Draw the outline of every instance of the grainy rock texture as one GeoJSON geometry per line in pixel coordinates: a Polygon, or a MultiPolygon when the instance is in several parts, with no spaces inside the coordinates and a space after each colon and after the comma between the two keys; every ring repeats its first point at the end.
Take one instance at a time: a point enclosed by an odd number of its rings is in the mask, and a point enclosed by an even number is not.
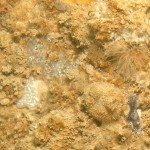
{"type": "Polygon", "coordinates": [[[150,150],[150,128],[149,124],[150,120],[150,25],[150,0],[46,0],[1,0],[0,3],[0,150],[122,150],[150,150]],[[138,96],[141,102],[136,106],[132,107],[141,110],[140,122],[142,126],[140,134],[133,133],[131,124],[125,120],[129,114],[133,126],[133,118],[131,115],[135,112],[128,107],[128,96],[132,93],[138,96]]]}

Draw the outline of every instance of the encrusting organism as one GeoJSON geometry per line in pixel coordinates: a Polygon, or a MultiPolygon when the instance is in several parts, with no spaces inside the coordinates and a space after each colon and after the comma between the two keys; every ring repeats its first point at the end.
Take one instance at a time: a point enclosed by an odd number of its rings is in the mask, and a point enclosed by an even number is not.
{"type": "Polygon", "coordinates": [[[126,118],[126,121],[131,123],[133,131],[136,133],[141,133],[142,128],[141,119],[140,113],[138,112],[139,102],[139,97],[135,94],[132,93],[133,94],[130,94],[128,98],[129,102],[128,100],[129,109],[130,109],[128,114],[126,118]]]}

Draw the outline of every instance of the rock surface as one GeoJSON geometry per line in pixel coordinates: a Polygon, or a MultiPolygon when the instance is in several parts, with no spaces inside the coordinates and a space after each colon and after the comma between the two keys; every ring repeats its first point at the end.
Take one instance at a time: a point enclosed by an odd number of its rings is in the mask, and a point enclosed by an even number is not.
{"type": "Polygon", "coordinates": [[[150,36],[150,0],[46,0],[1,0],[0,3],[0,150],[121,150],[150,150],[150,130],[149,126],[150,118],[150,36]],[[128,96],[132,93],[139,96],[140,102],[137,108],[141,110],[141,116],[140,121],[143,127],[140,135],[133,132],[130,124],[126,121],[126,117],[129,113],[128,102],[128,96]]]}

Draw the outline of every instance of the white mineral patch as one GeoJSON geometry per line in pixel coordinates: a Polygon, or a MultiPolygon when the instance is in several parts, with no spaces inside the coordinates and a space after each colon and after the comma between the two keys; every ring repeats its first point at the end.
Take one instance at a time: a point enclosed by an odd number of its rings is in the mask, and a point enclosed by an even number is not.
{"type": "Polygon", "coordinates": [[[142,114],[141,110],[142,109],[137,109],[137,112],[141,120],[141,112],[142,114]]]}
{"type": "Polygon", "coordinates": [[[47,48],[39,41],[35,39],[33,39],[29,41],[27,47],[29,55],[28,60],[29,64],[34,64],[43,65],[45,62],[46,52],[47,48]]]}
{"type": "Polygon", "coordinates": [[[42,94],[45,90],[47,93],[47,89],[46,86],[43,81],[39,80],[35,80],[32,78],[31,78],[27,80],[24,90],[24,94],[22,98],[17,101],[17,107],[21,108],[25,108],[24,107],[31,109],[29,108],[33,108],[36,107],[40,100],[41,93],[42,94]]]}
{"type": "Polygon", "coordinates": [[[59,60],[54,62],[50,64],[45,64],[44,69],[44,74],[46,78],[47,79],[51,79],[52,77],[56,77],[65,78],[67,75],[68,77],[68,73],[72,70],[72,71],[75,70],[77,71],[77,62],[76,62],[73,64],[71,64],[69,63],[67,58],[62,56],[61,55],[59,60]]]}
{"type": "Polygon", "coordinates": [[[96,5],[92,6],[96,8],[95,9],[93,16],[94,15],[93,17],[99,19],[103,19],[107,16],[105,15],[107,11],[108,14],[108,9],[106,4],[104,0],[97,0],[96,5]]]}

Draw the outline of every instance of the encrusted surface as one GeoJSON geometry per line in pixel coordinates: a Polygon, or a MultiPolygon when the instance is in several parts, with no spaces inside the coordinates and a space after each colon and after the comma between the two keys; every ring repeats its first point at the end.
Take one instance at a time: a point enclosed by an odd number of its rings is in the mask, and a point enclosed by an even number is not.
{"type": "Polygon", "coordinates": [[[150,131],[149,127],[150,117],[150,46],[150,0],[45,0],[1,0],[0,3],[0,150],[121,150],[150,150],[150,131]],[[136,134],[132,129],[139,129],[138,122],[142,125],[140,134],[136,134]],[[140,117],[138,109],[142,110],[140,117]],[[140,103],[136,96],[136,95],[139,95],[140,103]]]}

